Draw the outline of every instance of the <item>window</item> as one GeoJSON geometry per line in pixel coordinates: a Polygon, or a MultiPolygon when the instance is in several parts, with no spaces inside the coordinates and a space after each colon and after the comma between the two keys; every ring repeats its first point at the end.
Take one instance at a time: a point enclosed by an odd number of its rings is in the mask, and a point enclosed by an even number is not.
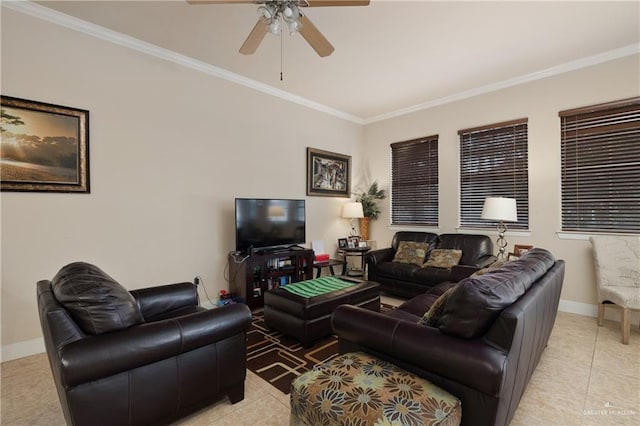
{"type": "Polygon", "coordinates": [[[391,144],[391,224],[396,225],[413,225],[438,226],[438,135],[391,144]]]}
{"type": "Polygon", "coordinates": [[[562,229],[566,231],[607,231],[637,233],[640,229],[640,96],[629,99],[559,112],[561,127],[562,210],[562,229]]]}
{"type": "Polygon", "coordinates": [[[508,224],[509,229],[528,229],[528,131],[527,118],[459,131],[460,143],[460,221],[461,227],[476,227],[487,228],[492,227],[496,224],[480,219],[485,197],[500,197],[515,198],[517,202],[518,222],[508,224]]]}

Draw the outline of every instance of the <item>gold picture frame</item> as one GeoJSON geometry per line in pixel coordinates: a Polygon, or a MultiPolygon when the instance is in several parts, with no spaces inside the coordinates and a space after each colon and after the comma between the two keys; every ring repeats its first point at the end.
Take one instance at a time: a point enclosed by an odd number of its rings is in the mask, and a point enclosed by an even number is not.
{"type": "Polygon", "coordinates": [[[90,193],[89,174],[89,111],[80,109],[5,96],[0,96],[1,111],[0,130],[2,137],[0,148],[0,162],[2,166],[0,170],[0,191],[38,192],[90,193]]]}

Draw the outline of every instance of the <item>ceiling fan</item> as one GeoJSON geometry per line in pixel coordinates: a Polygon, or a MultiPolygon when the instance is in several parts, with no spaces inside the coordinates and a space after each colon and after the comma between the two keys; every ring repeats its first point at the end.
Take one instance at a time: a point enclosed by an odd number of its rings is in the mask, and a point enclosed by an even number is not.
{"type": "Polygon", "coordinates": [[[280,34],[283,22],[287,25],[291,34],[299,32],[320,57],[326,57],[334,51],[334,47],[302,12],[301,7],[350,6],[368,6],[371,0],[237,0],[185,0],[190,4],[201,4],[248,3],[261,4],[258,8],[258,21],[239,50],[243,54],[249,55],[255,53],[268,31],[276,36],[280,34]]]}

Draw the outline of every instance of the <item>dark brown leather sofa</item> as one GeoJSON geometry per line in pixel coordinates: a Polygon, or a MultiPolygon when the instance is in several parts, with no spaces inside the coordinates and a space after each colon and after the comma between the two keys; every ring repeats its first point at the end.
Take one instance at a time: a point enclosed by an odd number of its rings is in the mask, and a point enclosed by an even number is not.
{"type": "Polygon", "coordinates": [[[565,270],[565,261],[555,259],[548,251],[536,248],[529,251],[519,259],[483,275],[465,278],[457,284],[441,283],[427,292],[408,301],[388,314],[377,313],[350,306],[337,307],[332,318],[332,326],[339,339],[340,353],[363,351],[391,362],[400,367],[428,380],[459,398],[462,403],[462,425],[507,425],[512,418],[532,374],[546,346],[555,321],[565,270]],[[440,295],[452,286],[455,287],[441,306],[440,316],[434,326],[421,325],[418,321],[440,295]]]}
{"type": "Polygon", "coordinates": [[[45,280],[37,282],[37,294],[40,318],[47,352],[66,422],[70,425],[134,425],[167,424],[228,395],[232,404],[243,399],[246,370],[246,331],[251,321],[250,311],[245,305],[237,304],[210,310],[200,307],[196,287],[189,282],[137,290],[129,292],[94,265],[78,262],[63,267],[53,280],[45,280]]]}
{"type": "Polygon", "coordinates": [[[491,239],[484,235],[462,234],[437,234],[425,232],[415,232],[403,231],[395,233],[390,247],[369,252],[365,258],[368,270],[368,279],[380,283],[381,291],[404,297],[412,297],[423,293],[431,287],[443,282],[455,280],[468,276],[476,270],[485,267],[494,262],[496,258],[493,254],[493,245],[491,239]],[[441,268],[429,267],[424,268],[419,265],[395,262],[393,260],[399,245],[401,241],[425,242],[429,244],[429,251],[435,248],[444,249],[456,249],[462,251],[459,267],[455,267],[450,270],[441,268]]]}

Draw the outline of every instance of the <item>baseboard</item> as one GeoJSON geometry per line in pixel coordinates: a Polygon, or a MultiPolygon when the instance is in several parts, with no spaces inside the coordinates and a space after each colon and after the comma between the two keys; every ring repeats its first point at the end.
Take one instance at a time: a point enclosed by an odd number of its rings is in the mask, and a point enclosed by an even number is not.
{"type": "Polygon", "coordinates": [[[583,303],[570,301],[560,299],[558,311],[593,317],[597,317],[597,305],[583,303]]]}
{"type": "Polygon", "coordinates": [[[12,344],[4,345],[2,347],[0,355],[0,362],[4,362],[13,360],[28,356],[45,352],[44,338],[41,337],[29,340],[12,344]]]}

